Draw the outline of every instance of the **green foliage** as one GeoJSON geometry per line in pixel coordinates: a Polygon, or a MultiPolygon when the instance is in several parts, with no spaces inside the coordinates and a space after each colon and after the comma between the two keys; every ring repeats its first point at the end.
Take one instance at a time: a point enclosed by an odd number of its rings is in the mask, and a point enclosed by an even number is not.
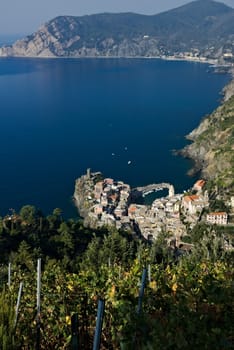
{"type": "Polygon", "coordinates": [[[37,212],[35,207],[30,205],[26,205],[22,207],[20,211],[20,215],[23,221],[24,221],[28,224],[30,224],[34,223],[36,216],[37,212]]]}
{"type": "MultiPolygon", "coordinates": [[[[22,266],[28,269],[32,266],[32,260],[38,257],[53,259],[63,262],[64,267],[73,270],[77,269],[80,257],[93,237],[93,231],[83,227],[83,225],[81,221],[71,219],[66,221],[62,220],[61,211],[58,207],[52,212],[54,213],[44,218],[34,206],[26,205],[21,209],[19,214],[15,213],[10,219],[8,216],[0,220],[0,263],[8,263],[9,259],[13,262],[22,266]]],[[[95,232],[97,236],[104,236],[106,229],[102,229],[95,232]]]]}
{"type": "MultiPolygon", "coordinates": [[[[202,171],[203,176],[209,181],[206,182],[205,189],[211,194],[218,194],[221,199],[227,200],[233,194],[234,188],[234,154],[233,150],[234,144],[234,95],[220,106],[210,115],[205,118],[200,124],[193,134],[193,143],[185,148],[185,154],[195,160],[195,169],[202,171]]],[[[214,208],[219,209],[220,205],[217,203],[213,203],[214,208]]],[[[226,209],[225,205],[221,205],[221,209],[226,209]]],[[[232,92],[233,87],[230,88],[232,92]]]]}
{"type": "Polygon", "coordinates": [[[0,296],[0,342],[0,349],[34,349],[36,342],[36,260],[38,256],[42,256],[41,302],[40,329],[41,349],[70,349],[71,337],[71,318],[73,314],[78,313],[79,347],[84,350],[92,348],[96,317],[98,298],[105,299],[105,311],[101,344],[103,349],[132,349],[136,350],[153,349],[179,350],[196,349],[232,349],[232,319],[233,309],[232,305],[233,255],[223,250],[223,231],[215,231],[215,227],[199,224],[191,231],[190,238],[194,244],[190,253],[177,255],[174,246],[168,247],[166,243],[169,237],[166,233],[162,233],[155,242],[136,241],[128,233],[105,229],[94,232],[83,227],[81,222],[72,220],[64,221],[56,214],[42,219],[42,223],[37,217],[32,225],[26,225],[19,217],[15,223],[15,233],[13,237],[10,230],[3,227],[0,243],[2,251],[6,250],[9,254],[12,264],[11,289],[5,291],[3,287],[7,280],[7,266],[1,266],[0,271],[2,292],[0,296]],[[137,314],[138,297],[143,268],[150,266],[151,274],[147,277],[141,314],[137,314]],[[17,324],[14,329],[15,306],[20,281],[24,283],[17,324]],[[8,244],[13,244],[13,251],[8,244]]]}
{"type": "Polygon", "coordinates": [[[62,213],[62,209],[58,208],[55,208],[53,211],[53,215],[59,217],[61,217],[62,213]]]}
{"type": "Polygon", "coordinates": [[[82,261],[81,268],[85,270],[89,269],[94,271],[98,274],[101,266],[104,265],[113,266],[117,264],[120,264],[126,267],[132,259],[134,255],[134,242],[129,242],[126,238],[121,236],[117,231],[113,230],[112,232],[104,236],[103,239],[96,237],[94,237],[88,246],[84,254],[82,261]]]}
{"type": "MultiPolygon", "coordinates": [[[[128,267],[124,267],[121,263],[110,266],[103,262],[99,267],[99,275],[91,269],[81,270],[77,273],[68,273],[56,263],[49,263],[45,265],[42,274],[41,307],[41,349],[69,349],[71,337],[70,326],[72,314],[78,313],[79,323],[80,345],[82,349],[90,349],[92,346],[97,308],[97,300],[100,296],[105,299],[105,311],[102,336],[102,349],[175,349],[227,349],[231,348],[232,334],[232,292],[233,266],[217,258],[216,260],[192,254],[185,256],[176,264],[151,264],[151,279],[146,284],[143,302],[143,310],[139,316],[136,312],[142,270],[145,262],[149,260],[152,253],[149,247],[141,248],[141,256],[131,261],[128,267]]],[[[16,291],[20,279],[24,279],[24,291],[21,302],[17,327],[15,333],[15,339],[21,342],[22,348],[35,348],[36,330],[35,314],[36,294],[36,283],[35,274],[28,272],[23,274],[20,270],[15,270],[14,277],[12,281],[12,291],[16,291]]]]}
{"type": "Polygon", "coordinates": [[[17,254],[12,253],[11,255],[11,259],[13,263],[19,266],[21,266],[21,268],[30,270],[31,272],[34,268],[34,261],[36,258],[31,250],[31,248],[27,242],[23,240],[19,245],[19,247],[17,253],[17,254]]]}
{"type": "Polygon", "coordinates": [[[15,335],[15,317],[14,300],[13,296],[10,291],[4,288],[1,292],[0,295],[0,347],[2,350],[17,349],[17,343],[15,335]]]}
{"type": "Polygon", "coordinates": [[[223,200],[218,199],[214,199],[216,200],[211,201],[210,205],[210,209],[213,211],[220,211],[229,212],[229,208],[228,207],[223,200]]]}

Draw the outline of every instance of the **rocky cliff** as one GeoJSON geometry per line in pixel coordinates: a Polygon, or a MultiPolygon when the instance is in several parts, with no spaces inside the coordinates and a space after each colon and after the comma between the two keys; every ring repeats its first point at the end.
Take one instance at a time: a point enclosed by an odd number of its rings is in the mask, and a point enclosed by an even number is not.
{"type": "Polygon", "coordinates": [[[0,48],[0,56],[50,57],[150,57],[167,56],[174,55],[179,57],[184,56],[200,59],[199,57],[232,61],[234,56],[234,9],[220,3],[210,0],[197,0],[181,7],[153,16],[149,16],[130,13],[111,14],[107,13],[80,17],[68,16],[60,16],[43,25],[36,33],[32,34],[10,46],[0,48]]]}
{"type": "Polygon", "coordinates": [[[234,194],[234,80],[225,89],[224,102],[209,116],[204,119],[197,128],[190,133],[187,137],[192,143],[185,147],[181,153],[185,156],[191,158],[195,161],[195,165],[191,172],[191,174],[197,171],[201,171],[203,177],[212,181],[214,185],[221,189],[225,189],[234,194]]]}
{"type": "Polygon", "coordinates": [[[78,208],[79,214],[84,220],[83,222],[85,226],[94,228],[98,227],[98,219],[91,215],[91,209],[93,205],[93,197],[95,184],[99,181],[103,179],[103,175],[99,172],[93,173],[90,172],[90,169],[87,169],[87,173],[76,180],[75,184],[75,188],[73,196],[75,202],[75,206],[78,208]]]}

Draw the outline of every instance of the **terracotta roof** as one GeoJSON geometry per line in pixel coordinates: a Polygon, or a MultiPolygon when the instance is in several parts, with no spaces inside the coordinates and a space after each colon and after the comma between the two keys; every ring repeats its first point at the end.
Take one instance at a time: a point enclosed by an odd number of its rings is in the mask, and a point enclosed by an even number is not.
{"type": "Polygon", "coordinates": [[[191,195],[189,196],[184,196],[184,200],[188,202],[190,201],[194,201],[199,199],[199,196],[197,195],[191,195]]]}
{"type": "Polygon", "coordinates": [[[206,215],[216,216],[220,216],[227,215],[227,213],[225,212],[213,212],[206,215]]]}
{"type": "Polygon", "coordinates": [[[129,213],[130,212],[136,211],[136,207],[134,206],[130,206],[128,209],[129,213]]]}
{"type": "Polygon", "coordinates": [[[198,186],[203,187],[205,183],[205,180],[201,179],[199,180],[195,183],[195,186],[198,186]]]}

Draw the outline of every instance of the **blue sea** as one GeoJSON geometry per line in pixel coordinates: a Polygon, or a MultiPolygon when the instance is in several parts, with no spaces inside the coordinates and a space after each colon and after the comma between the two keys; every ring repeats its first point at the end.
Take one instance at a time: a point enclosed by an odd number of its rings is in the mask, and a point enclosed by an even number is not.
{"type": "Polygon", "coordinates": [[[192,162],[172,154],[172,149],[180,149],[186,144],[185,135],[198,125],[201,119],[217,107],[221,99],[220,92],[229,79],[228,75],[210,73],[209,65],[178,61],[165,61],[157,59],[41,59],[1,58],[0,63],[0,157],[1,161],[0,184],[0,215],[6,215],[11,207],[18,211],[25,204],[36,205],[46,216],[56,207],[60,207],[66,217],[73,217],[77,215],[72,201],[75,179],[85,173],[87,168],[102,172],[107,177],[112,177],[135,186],[166,181],[174,184],[177,193],[189,188],[195,179],[189,178],[186,174],[192,162]]]}

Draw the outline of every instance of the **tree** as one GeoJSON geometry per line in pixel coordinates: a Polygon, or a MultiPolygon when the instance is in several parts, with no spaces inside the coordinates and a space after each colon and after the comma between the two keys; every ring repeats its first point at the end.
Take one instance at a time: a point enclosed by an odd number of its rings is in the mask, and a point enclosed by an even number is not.
{"type": "Polygon", "coordinates": [[[34,256],[32,252],[31,254],[32,249],[29,244],[28,245],[26,241],[22,241],[19,246],[17,253],[12,254],[13,261],[16,265],[20,265],[22,267],[27,269],[31,271],[32,270],[34,269],[34,263],[33,261],[35,257],[34,256]]]}
{"type": "Polygon", "coordinates": [[[53,211],[53,215],[58,216],[56,217],[61,217],[62,213],[62,209],[58,208],[55,208],[53,211]]]}
{"type": "Polygon", "coordinates": [[[20,211],[20,215],[22,220],[29,224],[31,224],[35,223],[35,220],[37,215],[37,211],[35,207],[35,206],[30,205],[26,205],[22,207],[20,211]]]}
{"type": "Polygon", "coordinates": [[[90,243],[89,244],[83,256],[82,262],[81,265],[81,269],[88,270],[94,270],[97,272],[98,272],[100,264],[100,252],[102,244],[101,243],[101,239],[95,236],[94,237],[90,243]]]}
{"type": "Polygon", "coordinates": [[[2,217],[0,217],[0,233],[1,235],[4,231],[4,225],[2,217]]]}
{"type": "Polygon", "coordinates": [[[60,241],[63,245],[66,252],[66,254],[72,254],[74,251],[74,245],[72,233],[71,229],[67,223],[66,222],[62,222],[59,227],[58,231],[60,234],[60,241]]]}

